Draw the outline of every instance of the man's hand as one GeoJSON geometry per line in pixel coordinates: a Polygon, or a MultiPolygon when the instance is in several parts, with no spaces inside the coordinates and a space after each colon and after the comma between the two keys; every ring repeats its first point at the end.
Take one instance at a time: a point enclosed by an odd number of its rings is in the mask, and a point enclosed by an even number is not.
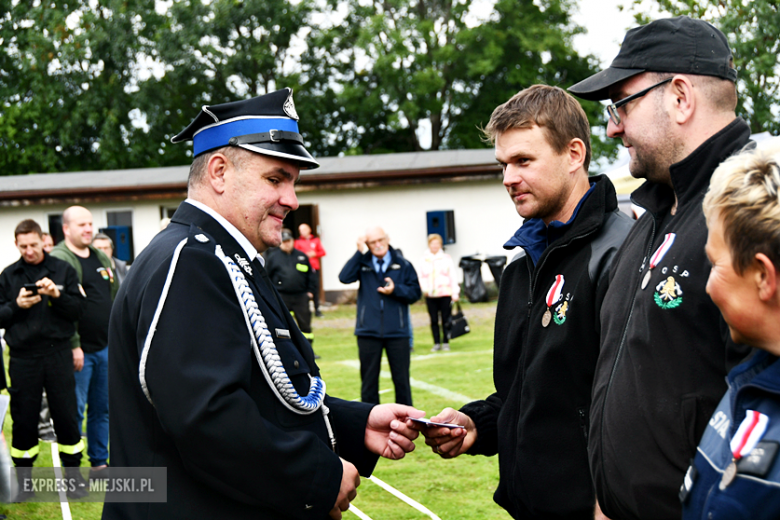
{"type": "Polygon", "coordinates": [[[385,404],[374,406],[369,415],[365,436],[365,445],[368,450],[383,457],[393,460],[402,459],[405,454],[414,450],[413,440],[418,437],[418,432],[408,427],[406,417],[420,418],[424,416],[425,412],[418,410],[413,407],[399,404],[385,404]]]}
{"type": "Polygon", "coordinates": [[[388,295],[392,294],[394,290],[394,283],[392,279],[388,277],[387,277],[383,280],[385,281],[387,285],[378,288],[377,291],[383,294],[388,295]]]}
{"type": "Polygon", "coordinates": [[[366,252],[368,248],[367,244],[367,240],[366,236],[359,236],[357,239],[357,249],[361,254],[366,252]]]}
{"type": "Polygon", "coordinates": [[[50,297],[55,299],[60,297],[60,292],[55,283],[47,277],[45,277],[35,283],[38,287],[38,293],[50,296],[50,297]]]}
{"type": "Polygon", "coordinates": [[[41,301],[41,296],[37,294],[34,294],[30,291],[24,288],[21,288],[16,300],[17,306],[22,309],[28,309],[41,301]]]}
{"type": "Polygon", "coordinates": [[[360,484],[360,477],[358,472],[354,465],[344,459],[340,459],[343,466],[342,481],[337,500],[333,508],[329,514],[330,518],[337,520],[342,520],[342,511],[346,511],[349,507],[350,503],[357,495],[357,488],[360,484]]]}
{"type": "Polygon", "coordinates": [[[84,355],[83,350],[79,347],[72,349],[73,356],[74,371],[81,371],[83,367],[84,361],[84,355]]]}
{"type": "Polygon", "coordinates": [[[438,454],[443,458],[454,458],[466,452],[476,442],[477,436],[476,426],[470,417],[451,408],[446,408],[439,414],[431,418],[432,422],[449,423],[465,426],[465,429],[427,426],[407,420],[407,426],[424,434],[426,444],[432,447],[433,452],[438,454]]]}

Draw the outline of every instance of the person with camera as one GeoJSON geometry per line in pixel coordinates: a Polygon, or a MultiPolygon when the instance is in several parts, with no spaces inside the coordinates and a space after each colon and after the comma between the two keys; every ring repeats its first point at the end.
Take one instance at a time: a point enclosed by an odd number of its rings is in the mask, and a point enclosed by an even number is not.
{"type": "Polygon", "coordinates": [[[39,453],[38,422],[42,393],[45,387],[59,447],[59,452],[66,478],[73,478],[75,485],[68,489],[68,497],[79,498],[88,495],[85,481],[78,472],[84,447],[79,431],[75,388],[74,367],[78,361],[71,349],[70,338],[75,332],[75,324],[82,312],[84,298],[80,292],[76,271],[66,263],[51,256],[43,250],[42,230],[35,221],[28,219],[19,223],[15,230],[15,243],[21,254],[20,259],[4,269],[0,276],[0,327],[6,330],[5,339],[9,346],[10,358],[9,366],[12,427],[11,456],[17,469],[20,492],[14,501],[22,501],[35,497],[28,480],[31,476],[31,469],[39,453]]]}
{"type": "Polygon", "coordinates": [[[346,284],[358,281],[356,332],[361,368],[361,401],[368,403],[379,403],[379,379],[382,351],[386,350],[395,389],[395,403],[413,405],[409,378],[410,356],[409,340],[411,332],[407,322],[409,318],[409,305],[420,299],[422,292],[415,269],[400,253],[389,244],[389,237],[380,226],[367,229],[366,235],[358,238],[356,252],[339,273],[339,280],[346,284]]]}

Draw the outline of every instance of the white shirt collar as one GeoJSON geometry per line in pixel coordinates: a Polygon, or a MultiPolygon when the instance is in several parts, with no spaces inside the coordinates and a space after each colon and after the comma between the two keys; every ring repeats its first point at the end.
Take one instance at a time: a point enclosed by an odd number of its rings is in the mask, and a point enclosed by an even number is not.
{"type": "Polygon", "coordinates": [[[236,240],[245,252],[250,262],[257,258],[263,266],[265,265],[264,258],[258,255],[257,250],[241,232],[221,215],[211,208],[200,202],[189,198],[184,201],[190,204],[211,216],[236,240]]]}

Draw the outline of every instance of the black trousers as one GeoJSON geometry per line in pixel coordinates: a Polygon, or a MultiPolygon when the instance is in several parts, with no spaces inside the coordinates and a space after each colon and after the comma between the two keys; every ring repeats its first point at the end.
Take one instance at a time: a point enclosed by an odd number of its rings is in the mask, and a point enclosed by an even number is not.
{"type": "Polygon", "coordinates": [[[32,466],[37,456],[38,442],[38,424],[43,389],[46,389],[51,414],[60,449],[60,456],[63,466],[80,466],[83,447],[79,430],[72,351],[69,346],[45,356],[33,358],[10,358],[9,373],[11,384],[9,388],[11,417],[13,421],[12,432],[12,457],[16,466],[32,466]]]}
{"type": "Polygon", "coordinates": [[[425,298],[430,320],[434,344],[448,343],[450,338],[451,324],[451,296],[443,297],[427,297],[425,298]],[[443,331],[443,336],[440,336],[439,326],[440,320],[443,331]]]}
{"type": "Polygon", "coordinates": [[[395,402],[412,406],[412,400],[409,371],[410,367],[409,337],[383,339],[358,335],[357,339],[361,369],[361,401],[368,403],[379,404],[379,382],[382,354],[383,348],[386,352],[395,388],[395,402]]]}
{"type": "Polygon", "coordinates": [[[313,337],[311,325],[311,312],[309,306],[309,299],[307,293],[300,293],[294,294],[280,293],[284,302],[288,309],[293,315],[301,331],[310,342],[313,341],[313,337]]]}

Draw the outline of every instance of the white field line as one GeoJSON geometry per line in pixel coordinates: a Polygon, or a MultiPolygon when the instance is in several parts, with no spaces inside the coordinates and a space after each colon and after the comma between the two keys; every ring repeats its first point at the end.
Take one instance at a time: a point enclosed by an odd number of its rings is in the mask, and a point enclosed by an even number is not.
{"type": "MultiPolygon", "coordinates": [[[[475,399],[442,387],[441,387],[418,380],[414,378],[410,378],[410,383],[411,387],[427,391],[431,393],[452,401],[467,403],[474,401],[475,399]]],[[[360,368],[360,364],[359,360],[345,360],[338,363],[353,368],[358,369],[360,368]]],[[[392,374],[388,371],[383,370],[379,373],[381,378],[392,379],[392,374]]]]}
{"type": "MultiPolygon", "coordinates": [[[[54,468],[55,478],[62,482],[63,476],[58,450],[58,442],[51,442],[52,462],[54,468]]],[[[62,513],[63,520],[72,520],[72,517],[64,486],[62,486],[58,491],[62,513]]]]}
{"type": "Polygon", "coordinates": [[[428,516],[433,520],[442,520],[437,515],[418,502],[412,499],[374,476],[368,478],[370,480],[412,507],[424,514],[428,516]]]}
{"type": "Polygon", "coordinates": [[[351,512],[357,516],[362,520],[372,520],[370,517],[361,511],[352,504],[350,504],[348,511],[351,512]]]}

